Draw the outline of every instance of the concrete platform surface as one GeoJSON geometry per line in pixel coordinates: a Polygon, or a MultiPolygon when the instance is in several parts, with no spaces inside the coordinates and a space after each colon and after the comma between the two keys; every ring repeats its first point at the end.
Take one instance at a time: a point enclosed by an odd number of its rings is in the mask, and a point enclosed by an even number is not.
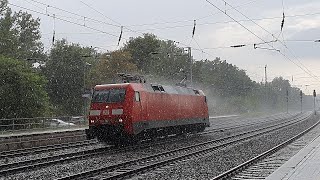
{"type": "Polygon", "coordinates": [[[68,128],[50,129],[40,129],[32,131],[33,130],[27,131],[20,131],[10,133],[0,134],[0,138],[6,138],[22,136],[27,136],[40,135],[44,134],[59,133],[63,132],[76,131],[83,130],[87,128],[87,126],[83,126],[81,127],[72,127],[68,128]]]}
{"type": "Polygon", "coordinates": [[[307,146],[302,149],[288,161],[279,168],[276,171],[266,178],[268,180],[320,180],[320,134],[317,138],[313,139],[313,141],[307,145],[307,146]]]}

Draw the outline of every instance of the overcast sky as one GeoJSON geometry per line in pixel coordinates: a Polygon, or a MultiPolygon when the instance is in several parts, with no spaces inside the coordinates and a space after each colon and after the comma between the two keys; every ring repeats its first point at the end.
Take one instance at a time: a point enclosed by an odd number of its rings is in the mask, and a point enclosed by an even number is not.
{"type": "Polygon", "coordinates": [[[227,0],[227,4],[222,0],[210,0],[211,4],[204,0],[135,0],[53,0],[8,0],[12,9],[26,11],[41,19],[41,25],[42,39],[46,49],[50,48],[54,29],[56,33],[56,39],[66,38],[70,42],[78,43],[84,46],[98,47],[100,51],[114,50],[118,48],[117,43],[121,25],[124,26],[123,37],[119,47],[131,37],[140,36],[144,33],[153,33],[161,39],[169,39],[179,42],[178,46],[184,47],[189,46],[193,47],[192,54],[196,60],[206,59],[213,60],[216,56],[245,70],[252,79],[259,82],[264,80],[264,68],[267,64],[267,80],[271,81],[274,77],[281,76],[291,81],[291,84],[300,88],[309,95],[314,88],[320,93],[320,77],[316,77],[320,72],[320,44],[314,41],[320,38],[320,0],[227,0]],[[274,42],[267,44],[260,44],[257,49],[253,49],[253,44],[274,41],[276,37],[282,42],[274,42]],[[285,15],[283,31],[280,31],[283,11],[285,15]],[[240,48],[227,48],[233,45],[245,44],[247,46],[240,48]],[[194,23],[196,19],[196,28],[194,38],[192,38],[192,31],[194,23]],[[226,13],[220,12],[215,6],[216,6],[226,13]],[[232,20],[240,21],[241,25],[232,20]],[[56,17],[54,21],[53,14],[56,17]]]}

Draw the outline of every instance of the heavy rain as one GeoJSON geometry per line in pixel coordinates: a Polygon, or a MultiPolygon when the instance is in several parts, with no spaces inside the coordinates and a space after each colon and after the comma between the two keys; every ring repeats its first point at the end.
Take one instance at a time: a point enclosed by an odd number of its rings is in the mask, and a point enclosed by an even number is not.
{"type": "Polygon", "coordinates": [[[0,0],[0,179],[291,179],[315,179],[320,177],[319,167],[320,153],[319,98],[316,93],[320,91],[319,66],[319,2],[312,0],[290,1],[286,0],[276,1],[249,0],[240,2],[233,0],[173,1],[127,1],[77,0],[65,1],[33,0],[0,0]]]}

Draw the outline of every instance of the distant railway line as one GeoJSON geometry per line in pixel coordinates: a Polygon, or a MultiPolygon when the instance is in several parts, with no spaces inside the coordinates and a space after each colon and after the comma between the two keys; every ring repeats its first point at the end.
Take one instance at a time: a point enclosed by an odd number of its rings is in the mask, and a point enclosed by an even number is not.
{"type": "MultiPolygon", "coordinates": [[[[82,140],[84,141],[71,142],[58,144],[54,144],[45,146],[41,146],[29,148],[25,148],[8,151],[2,151],[0,155],[0,158],[10,158],[29,155],[33,154],[37,154],[46,152],[69,149],[71,148],[75,148],[85,146],[94,145],[98,143],[97,141],[93,140],[82,140]]],[[[274,116],[270,118],[266,121],[266,119],[258,120],[260,121],[238,124],[236,124],[232,126],[224,127],[213,128],[205,131],[205,132],[199,134],[209,134],[214,132],[218,132],[230,130],[243,127],[251,126],[255,126],[261,124],[270,123],[289,116],[288,115],[286,116],[274,116]]],[[[31,140],[27,141],[23,141],[23,142],[28,143],[30,143],[37,140],[31,140]]],[[[77,136],[84,136],[84,134],[81,134],[77,136]]],[[[56,137],[59,138],[65,138],[63,137],[56,137]]],[[[70,137],[75,137],[73,136],[67,136],[70,137]]],[[[12,142],[15,143],[19,143],[17,142],[12,142]]]]}
{"type": "MultiPolygon", "coordinates": [[[[84,173],[77,173],[70,176],[62,177],[62,179],[75,178],[83,178],[97,176],[100,178],[101,173],[114,169],[122,169],[123,173],[116,172],[115,174],[111,172],[106,175],[102,175],[101,177],[108,179],[109,175],[111,178],[115,177],[130,176],[130,173],[134,173],[142,172],[149,168],[152,168],[171,163],[200,156],[207,153],[243,140],[276,130],[277,129],[298,123],[310,117],[310,114],[296,114],[292,115],[279,115],[251,122],[239,124],[235,124],[228,127],[214,128],[198,134],[195,134],[196,136],[219,132],[222,132],[238,128],[260,126],[260,128],[251,128],[254,129],[218,139],[196,144],[191,146],[181,148],[151,156],[140,158],[115,165],[104,167],[100,169],[89,170],[84,173]],[[148,165],[142,166],[138,168],[133,167],[129,164],[144,164],[148,161],[148,165]],[[262,126],[263,124],[268,126],[262,126]],[[123,170],[124,168],[128,170],[123,170]]],[[[147,142],[136,146],[120,147],[109,145],[102,147],[61,154],[51,155],[44,157],[37,158],[5,163],[0,165],[0,177],[12,175],[27,170],[43,168],[56,164],[64,163],[70,161],[75,161],[81,159],[87,159],[94,156],[96,157],[103,154],[116,154],[122,152],[128,152],[133,151],[138,148],[143,148],[169,143],[169,141],[179,141],[186,137],[180,136],[174,138],[170,138],[163,141],[155,142],[147,142]]],[[[59,150],[75,148],[97,144],[96,141],[81,141],[75,143],[47,146],[25,149],[25,151],[22,149],[14,151],[8,151],[2,154],[1,157],[10,159],[14,157],[40,153],[53,152],[59,150]]]]}
{"type": "Polygon", "coordinates": [[[292,119],[272,125],[266,128],[266,127],[261,128],[220,139],[197,144],[191,146],[175,149],[171,151],[164,152],[153,155],[135,159],[100,168],[60,178],[60,180],[65,179],[85,179],[91,177],[102,179],[106,179],[123,178],[129,176],[155,168],[161,166],[186,160],[201,156],[224,147],[267,133],[298,123],[307,119],[310,117],[310,114],[297,116],[292,119]]]}
{"type": "Polygon", "coordinates": [[[274,166],[279,164],[273,161],[258,163],[258,162],[271,155],[282,148],[283,148],[302,136],[311,130],[318,125],[319,125],[320,121],[317,122],[317,123],[295,136],[280,144],[268,150],[237,166],[211,179],[213,180],[226,179],[258,179],[263,178],[265,177],[261,177],[262,172],[268,170],[274,166]],[[251,169],[249,168],[252,167],[251,169]]]}

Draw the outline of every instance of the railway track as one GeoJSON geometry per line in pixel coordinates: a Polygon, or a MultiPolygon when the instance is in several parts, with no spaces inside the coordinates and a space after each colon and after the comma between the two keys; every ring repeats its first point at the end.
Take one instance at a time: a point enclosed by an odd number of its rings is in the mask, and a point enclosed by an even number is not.
{"type": "MultiPolygon", "coordinates": [[[[283,163],[279,162],[279,158],[271,157],[266,161],[261,161],[266,157],[270,156],[281,149],[285,147],[311,130],[315,127],[320,124],[320,120],[317,123],[295,136],[284,142],[268,150],[249,160],[223,173],[211,179],[213,180],[228,179],[240,180],[238,179],[264,179],[263,175],[264,175],[263,171],[269,171],[275,169],[275,167],[278,167],[283,163]]],[[[296,148],[301,148],[302,144],[295,144],[291,147],[296,148]]]]}
{"type": "Polygon", "coordinates": [[[299,123],[309,118],[312,114],[305,114],[296,117],[289,121],[278,123],[278,124],[250,131],[220,139],[197,144],[153,155],[135,159],[128,161],[115,164],[110,166],[106,166],[96,169],[87,171],[72,175],[67,176],[60,178],[60,180],[69,179],[86,179],[91,178],[96,179],[112,179],[123,178],[152,169],[172,163],[186,160],[205,155],[212,152],[224,147],[258,136],[286,127],[299,123]]]}
{"type": "MultiPolygon", "coordinates": [[[[98,143],[97,141],[93,141],[85,140],[83,141],[74,142],[68,143],[58,144],[28,148],[20,149],[9,151],[2,151],[0,155],[0,158],[6,159],[11,158],[23,156],[25,156],[47,152],[59,150],[65,150],[67,149],[80,147],[94,145],[98,143]]],[[[208,134],[216,132],[220,132],[234,129],[244,127],[253,126],[267,123],[271,123],[285,118],[289,118],[288,114],[287,116],[275,116],[271,118],[266,121],[266,119],[264,119],[257,123],[249,122],[251,123],[244,123],[240,125],[237,125],[229,127],[218,128],[210,129],[200,134],[208,134]]],[[[297,114],[293,116],[297,116],[299,114],[297,114]]],[[[72,156],[73,154],[69,155],[72,156]]]]}
{"type": "Polygon", "coordinates": [[[98,143],[98,141],[92,140],[83,140],[85,141],[80,141],[67,143],[57,144],[52,145],[42,146],[37,147],[20,149],[8,151],[2,151],[0,155],[0,158],[9,158],[23,156],[28,155],[41,153],[51,151],[55,151],[57,150],[75,148],[85,146],[93,145],[98,143]]]}
{"type": "MultiPolygon", "coordinates": [[[[36,154],[52,151],[74,148],[93,145],[99,143],[96,141],[83,140],[83,141],[72,142],[68,143],[57,144],[27,148],[19,149],[8,151],[2,151],[0,155],[0,158],[6,159],[11,158],[36,154]]],[[[203,132],[203,134],[207,134],[215,132],[220,132],[234,129],[244,127],[258,125],[262,124],[269,123],[285,118],[286,118],[290,117],[287,115],[285,116],[274,116],[270,118],[269,118],[267,122],[266,119],[262,118],[262,120],[257,122],[243,123],[239,125],[235,125],[230,127],[222,127],[218,128],[210,129],[205,132],[203,132]]],[[[18,143],[30,143],[30,141],[25,141],[21,142],[21,141],[18,143]]],[[[76,136],[85,136],[80,134],[76,136]]],[[[63,137],[58,137],[61,138],[65,138],[63,137]]],[[[37,141],[35,140],[30,140],[33,141],[37,141]]],[[[12,143],[16,143],[18,142],[14,142],[12,143]]]]}
{"type": "MultiPolygon", "coordinates": [[[[154,143],[150,143],[152,144],[147,144],[128,147],[125,147],[117,148],[113,146],[102,147],[100,148],[69,153],[63,154],[42,158],[40,158],[29,160],[17,162],[0,165],[0,175],[5,175],[18,172],[32,169],[51,165],[79,159],[87,158],[104,154],[113,153],[125,152],[133,149],[140,148],[148,147],[156,145],[158,145],[154,143]]],[[[215,132],[218,130],[214,129],[202,133],[202,134],[206,134],[215,132]]],[[[276,118],[271,120],[271,122],[279,121],[280,120],[276,118]]],[[[164,141],[166,142],[159,142],[158,144],[168,143],[168,141],[164,141]]],[[[172,139],[172,141],[176,141],[180,139],[178,139],[172,139]]],[[[251,133],[251,130],[250,132],[242,133],[243,134],[251,133]]],[[[300,115],[295,115],[294,118],[298,118],[296,117],[300,115]]],[[[228,138],[232,137],[234,136],[228,136],[230,137],[228,138]]],[[[242,125],[245,126],[249,126],[247,125],[242,125]]],[[[283,124],[284,122],[280,123],[283,124]]],[[[43,150],[38,150],[41,151],[43,150]]]]}
{"type": "MultiPolygon", "coordinates": [[[[226,127],[213,128],[206,131],[215,132],[219,132],[229,130],[245,127],[252,126],[261,125],[263,124],[276,122],[276,121],[285,119],[289,118],[293,118],[299,115],[301,113],[296,113],[293,115],[275,116],[271,117],[270,119],[270,116],[266,122],[266,120],[265,118],[261,118],[261,120],[253,122],[245,123],[241,123],[240,125],[230,126],[230,125],[226,127]]],[[[219,126],[217,125],[215,124],[215,126],[219,126]]]]}
{"type": "Polygon", "coordinates": [[[252,118],[244,118],[240,116],[235,117],[235,118],[224,120],[223,121],[221,120],[217,121],[213,119],[212,120],[214,124],[214,126],[222,128],[223,127],[230,127],[230,124],[234,124],[237,125],[241,124],[242,125],[256,123],[260,122],[264,122],[267,120],[272,120],[288,118],[294,115],[296,115],[300,113],[295,113],[291,114],[281,113],[282,114],[278,114],[264,117],[252,118]]]}
{"type": "Polygon", "coordinates": [[[84,140],[86,136],[83,131],[79,130],[74,130],[76,131],[71,131],[52,133],[35,134],[25,135],[14,135],[7,137],[1,137],[0,140],[0,152],[18,151],[22,151],[26,149],[36,148],[36,147],[60,144],[69,141],[77,141],[84,140]]]}

